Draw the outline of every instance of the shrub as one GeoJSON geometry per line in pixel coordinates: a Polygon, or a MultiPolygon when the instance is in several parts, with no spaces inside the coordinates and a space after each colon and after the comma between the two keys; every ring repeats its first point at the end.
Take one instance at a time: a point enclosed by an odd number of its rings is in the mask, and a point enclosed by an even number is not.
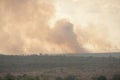
{"type": "Polygon", "coordinates": [[[70,75],[72,76],[68,76],[64,79],[67,80],[78,80],[76,76],[70,75]]]}
{"type": "Polygon", "coordinates": [[[9,74],[8,74],[3,78],[6,80],[15,80],[15,77],[13,75],[9,74]]]}
{"type": "Polygon", "coordinates": [[[108,79],[104,76],[100,76],[96,79],[99,80],[106,80],[108,79]]]}
{"type": "Polygon", "coordinates": [[[106,80],[108,79],[104,76],[100,76],[96,77],[92,77],[92,80],[106,80]]]}
{"type": "Polygon", "coordinates": [[[56,77],[56,79],[54,80],[62,80],[64,79],[60,77],[56,77]]]}
{"type": "Polygon", "coordinates": [[[114,75],[112,78],[112,80],[120,80],[120,75],[114,75]]]}

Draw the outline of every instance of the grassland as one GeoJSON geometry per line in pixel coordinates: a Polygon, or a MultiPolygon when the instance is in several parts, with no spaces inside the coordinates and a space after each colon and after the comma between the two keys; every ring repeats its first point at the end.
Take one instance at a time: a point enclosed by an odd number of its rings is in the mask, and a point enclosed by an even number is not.
{"type": "Polygon", "coordinates": [[[9,73],[10,74],[17,76],[27,74],[25,75],[34,76],[44,76],[50,79],[46,79],[48,80],[53,80],[57,77],[61,77],[63,78],[67,76],[72,75],[76,76],[79,80],[91,80],[92,78],[93,77],[103,75],[107,77],[107,79],[111,79],[112,77],[113,76],[117,74],[118,75],[120,75],[120,57],[111,57],[113,56],[106,57],[102,56],[102,57],[85,56],[77,56],[55,55],[50,56],[48,55],[44,55],[36,56],[38,55],[24,56],[9,56],[1,55],[0,58],[0,76],[4,76],[9,73]]]}

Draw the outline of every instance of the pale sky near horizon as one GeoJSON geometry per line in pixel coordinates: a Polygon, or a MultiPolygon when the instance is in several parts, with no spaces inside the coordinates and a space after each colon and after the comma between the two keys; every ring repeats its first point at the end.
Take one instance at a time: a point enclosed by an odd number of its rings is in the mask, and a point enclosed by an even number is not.
{"type": "Polygon", "coordinates": [[[120,32],[120,1],[118,0],[0,0],[0,49],[0,53],[9,54],[23,54],[44,53],[52,54],[57,53],[74,53],[105,52],[119,52],[120,50],[120,36],[119,38],[120,32]]]}

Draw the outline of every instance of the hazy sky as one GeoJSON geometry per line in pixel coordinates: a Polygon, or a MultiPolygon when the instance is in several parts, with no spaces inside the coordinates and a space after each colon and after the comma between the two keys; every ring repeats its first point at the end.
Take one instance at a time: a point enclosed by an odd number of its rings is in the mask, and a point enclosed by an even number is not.
{"type": "Polygon", "coordinates": [[[77,53],[96,52],[109,52],[120,51],[120,39],[119,34],[120,36],[120,0],[0,0],[0,53],[7,54],[33,54],[46,53],[51,54],[62,53],[77,53]]]}

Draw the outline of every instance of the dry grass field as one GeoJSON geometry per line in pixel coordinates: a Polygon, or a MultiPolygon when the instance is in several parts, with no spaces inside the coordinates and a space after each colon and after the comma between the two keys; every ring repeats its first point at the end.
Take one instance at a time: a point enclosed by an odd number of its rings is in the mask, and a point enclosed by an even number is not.
{"type": "Polygon", "coordinates": [[[108,78],[106,79],[111,79],[115,74],[120,75],[120,58],[118,57],[111,57],[113,56],[105,57],[101,57],[95,56],[97,57],[87,56],[86,57],[80,56],[58,55],[54,56],[44,55],[39,56],[35,55],[27,56],[9,56],[1,55],[0,58],[0,73],[1,77],[7,75],[7,74],[11,74],[15,76],[24,75],[34,76],[38,76],[47,77],[47,80],[51,79],[53,80],[57,77],[59,77],[63,78],[70,75],[75,76],[80,80],[90,80],[94,78],[92,77],[95,77],[103,75],[104,76],[108,78]]]}

